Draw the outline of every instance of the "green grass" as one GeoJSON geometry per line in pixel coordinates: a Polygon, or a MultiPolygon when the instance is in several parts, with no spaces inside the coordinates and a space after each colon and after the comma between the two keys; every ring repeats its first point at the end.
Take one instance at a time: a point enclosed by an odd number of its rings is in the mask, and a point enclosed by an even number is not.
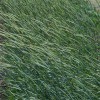
{"type": "Polygon", "coordinates": [[[100,64],[99,60],[100,60],[99,54],[100,54],[99,50],[100,48],[99,44],[100,42],[98,37],[100,36],[100,13],[95,10],[89,1],[79,0],[1,0],[0,5],[0,20],[3,22],[2,27],[0,30],[0,36],[4,38],[2,43],[0,43],[0,52],[2,52],[0,70],[4,73],[3,77],[5,82],[7,86],[4,92],[3,88],[2,91],[4,93],[8,100],[100,100],[100,64]]]}

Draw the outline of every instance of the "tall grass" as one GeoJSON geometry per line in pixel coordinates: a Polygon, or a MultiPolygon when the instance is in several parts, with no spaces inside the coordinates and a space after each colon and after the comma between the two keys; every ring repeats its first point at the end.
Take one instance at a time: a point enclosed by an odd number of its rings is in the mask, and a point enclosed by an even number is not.
{"type": "Polygon", "coordinates": [[[0,16],[2,23],[3,28],[0,29],[0,35],[4,38],[0,45],[0,49],[2,53],[1,58],[1,66],[0,70],[4,73],[3,78],[7,86],[4,93],[7,97],[7,100],[100,100],[100,77],[99,46],[99,42],[100,42],[98,38],[100,34],[100,13],[95,10],[92,6],[89,1],[79,0],[1,0],[0,16]]]}

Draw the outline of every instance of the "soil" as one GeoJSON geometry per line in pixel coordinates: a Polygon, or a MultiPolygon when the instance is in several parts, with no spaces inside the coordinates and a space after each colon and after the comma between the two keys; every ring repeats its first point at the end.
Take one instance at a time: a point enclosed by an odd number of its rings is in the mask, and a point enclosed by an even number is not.
{"type": "Polygon", "coordinates": [[[96,9],[96,10],[100,11],[100,0],[89,0],[91,3],[96,9]]]}

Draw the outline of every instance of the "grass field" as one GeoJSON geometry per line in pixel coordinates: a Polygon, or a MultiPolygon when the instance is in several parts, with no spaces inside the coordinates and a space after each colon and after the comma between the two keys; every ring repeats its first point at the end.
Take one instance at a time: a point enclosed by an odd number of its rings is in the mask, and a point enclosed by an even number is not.
{"type": "Polygon", "coordinates": [[[0,100],[100,100],[100,51],[99,53],[100,45],[100,14],[91,4],[88,0],[0,0],[0,72],[0,87],[0,95],[6,97],[0,100]],[[1,86],[2,83],[5,87],[1,86]]]}

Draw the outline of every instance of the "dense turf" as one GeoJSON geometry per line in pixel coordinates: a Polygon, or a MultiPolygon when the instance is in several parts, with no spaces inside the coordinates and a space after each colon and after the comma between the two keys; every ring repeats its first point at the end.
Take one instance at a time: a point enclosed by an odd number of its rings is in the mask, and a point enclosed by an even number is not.
{"type": "Polygon", "coordinates": [[[3,40],[0,44],[0,52],[2,52],[1,59],[2,64],[0,69],[4,74],[4,79],[7,85],[6,91],[4,92],[7,96],[7,100],[100,100],[100,77],[99,46],[100,24],[100,13],[96,11],[88,1],[80,0],[1,0],[0,17],[0,21],[2,21],[2,28],[0,30],[0,36],[2,36],[3,40]]]}

